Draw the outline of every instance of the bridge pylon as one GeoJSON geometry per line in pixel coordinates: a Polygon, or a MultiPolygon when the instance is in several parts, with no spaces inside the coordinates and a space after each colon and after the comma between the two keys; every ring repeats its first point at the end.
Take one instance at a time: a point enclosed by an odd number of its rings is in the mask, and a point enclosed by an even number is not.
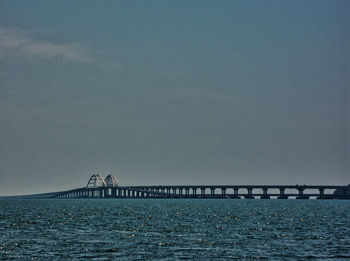
{"type": "Polygon", "coordinates": [[[104,178],[99,174],[93,174],[90,178],[87,184],[86,188],[90,188],[105,187],[106,185],[104,178]]]}
{"type": "Polygon", "coordinates": [[[107,176],[104,181],[105,181],[106,186],[109,187],[117,187],[119,185],[119,181],[112,175],[111,174],[107,176]]]}

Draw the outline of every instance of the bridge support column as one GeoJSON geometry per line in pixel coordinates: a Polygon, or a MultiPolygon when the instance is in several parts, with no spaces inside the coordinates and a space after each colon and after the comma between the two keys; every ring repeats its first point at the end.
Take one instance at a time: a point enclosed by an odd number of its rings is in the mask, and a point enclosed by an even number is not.
{"type": "Polygon", "coordinates": [[[205,197],[205,188],[201,188],[201,197],[205,197]]]}
{"type": "Polygon", "coordinates": [[[285,188],[279,188],[280,192],[280,196],[278,196],[278,199],[288,199],[288,195],[287,197],[284,192],[285,192],[285,188]]]}
{"type": "Polygon", "coordinates": [[[185,194],[187,198],[189,195],[189,188],[185,188],[185,194]]]}
{"type": "Polygon", "coordinates": [[[183,195],[183,188],[179,188],[179,194],[181,198],[183,195]]]}
{"type": "Polygon", "coordinates": [[[215,197],[215,188],[211,188],[210,191],[211,189],[211,197],[215,197]]]}
{"type": "Polygon", "coordinates": [[[232,197],[230,198],[239,199],[240,199],[240,197],[238,193],[239,192],[239,188],[234,188],[234,193],[232,197]]]}
{"type": "Polygon", "coordinates": [[[193,196],[194,197],[198,196],[197,195],[197,188],[194,187],[192,188],[193,196]]]}
{"type": "Polygon", "coordinates": [[[248,193],[245,197],[244,195],[245,199],[254,199],[254,197],[252,195],[252,188],[247,188],[248,193]]]}
{"type": "Polygon", "coordinates": [[[226,188],[221,188],[222,196],[222,197],[226,197],[226,188]]]}
{"type": "Polygon", "coordinates": [[[261,199],[270,199],[270,196],[268,194],[268,188],[264,188],[262,189],[263,191],[263,196],[262,194],[261,199]]]}
{"type": "Polygon", "coordinates": [[[317,199],[326,199],[326,197],[324,195],[324,190],[326,189],[322,188],[319,188],[319,197],[318,195],[317,199]]]}
{"type": "Polygon", "coordinates": [[[304,195],[303,193],[305,189],[304,188],[300,188],[301,187],[297,188],[298,190],[298,194],[300,195],[295,198],[300,199],[307,199],[310,197],[308,195],[304,195]]]}

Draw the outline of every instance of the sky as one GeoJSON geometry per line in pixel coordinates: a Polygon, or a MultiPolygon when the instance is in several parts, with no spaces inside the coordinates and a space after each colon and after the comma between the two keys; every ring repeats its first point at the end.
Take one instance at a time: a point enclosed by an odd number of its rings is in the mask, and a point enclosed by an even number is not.
{"type": "Polygon", "coordinates": [[[56,0],[20,1],[0,0],[0,195],[24,194],[63,190],[85,186],[91,174],[114,175],[124,185],[227,184],[350,184],[350,178],[350,66],[350,43],[349,39],[350,13],[350,2],[345,0],[247,1],[228,0],[126,1],[56,0]]]}

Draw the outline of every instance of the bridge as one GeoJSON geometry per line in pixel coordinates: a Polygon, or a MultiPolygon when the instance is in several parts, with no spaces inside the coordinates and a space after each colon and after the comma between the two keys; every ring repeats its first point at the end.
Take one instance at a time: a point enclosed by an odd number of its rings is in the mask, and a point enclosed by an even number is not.
{"type": "Polygon", "coordinates": [[[112,175],[108,175],[105,179],[99,174],[93,174],[90,178],[86,186],[81,188],[63,191],[28,195],[14,196],[10,198],[51,198],[62,199],[85,198],[207,198],[252,199],[256,198],[265,199],[275,198],[280,199],[286,199],[290,198],[303,199],[315,198],[320,199],[350,199],[350,185],[266,185],[177,185],[129,186],[120,186],[118,180],[112,175]]]}

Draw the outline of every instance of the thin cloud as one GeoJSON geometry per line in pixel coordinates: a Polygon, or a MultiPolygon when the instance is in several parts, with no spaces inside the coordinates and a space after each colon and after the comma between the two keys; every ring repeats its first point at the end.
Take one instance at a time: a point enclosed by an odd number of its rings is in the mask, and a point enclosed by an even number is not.
{"type": "Polygon", "coordinates": [[[59,44],[51,42],[38,40],[33,37],[29,35],[24,31],[5,28],[0,28],[0,58],[11,57],[30,56],[46,58],[50,58],[61,57],[72,61],[88,63],[92,61],[92,59],[89,55],[89,50],[80,44],[75,43],[63,44],[59,44]]]}

